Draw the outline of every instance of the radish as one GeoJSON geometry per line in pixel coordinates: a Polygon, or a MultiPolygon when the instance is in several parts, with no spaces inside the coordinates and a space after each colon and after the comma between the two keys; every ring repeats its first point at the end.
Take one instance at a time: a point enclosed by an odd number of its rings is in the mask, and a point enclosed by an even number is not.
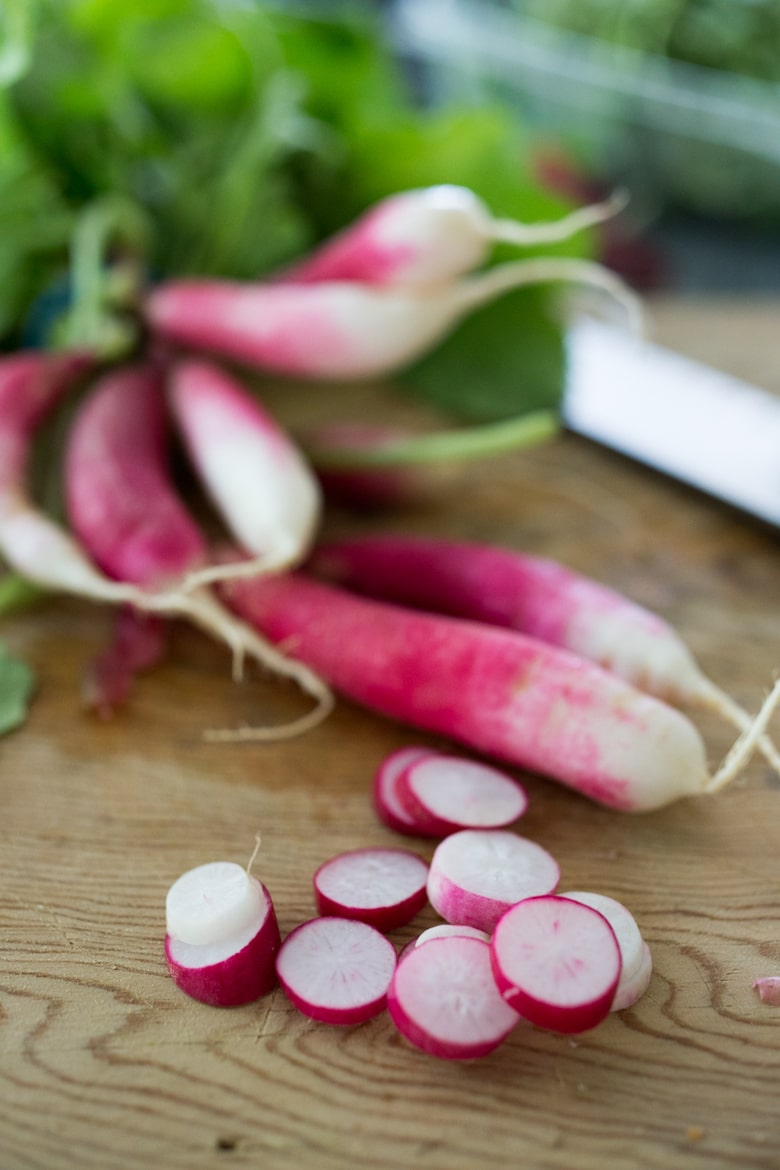
{"type": "Polygon", "coordinates": [[[503,999],[496,986],[492,972],[490,945],[481,939],[463,936],[436,938],[406,952],[398,964],[389,989],[387,1003],[389,1013],[398,1031],[416,1047],[436,1057],[455,1060],[473,1059],[487,1055],[499,1046],[519,1023],[519,1016],[503,999]]]}
{"type": "Polygon", "coordinates": [[[385,933],[409,922],[426,903],[427,864],[415,854],[401,849],[376,847],[359,849],[339,854],[322,864],[314,874],[314,886],[318,912],[322,915],[345,917],[367,923],[385,933]]]}
{"type": "Polygon", "coordinates": [[[762,1002],[776,1006],[780,1006],[780,976],[764,976],[756,979],[753,984],[753,988],[757,991],[759,998],[762,1002]]]}
{"type": "Polygon", "coordinates": [[[632,914],[623,904],[614,899],[602,894],[580,891],[562,893],[561,896],[579,902],[600,912],[611,925],[620,947],[622,971],[621,980],[634,974],[645,961],[645,945],[638,926],[632,914]]]}
{"type": "Polygon", "coordinates": [[[281,728],[250,728],[211,734],[212,738],[276,738],[297,733],[317,723],[332,706],[329,690],[311,671],[278,652],[246,625],[238,621],[205,588],[186,594],[179,585],[184,575],[209,563],[205,540],[171,485],[166,459],[166,415],[161,374],[154,366],[141,364],[113,369],[98,381],[82,404],[70,429],[65,454],[66,502],[71,522],[82,544],[98,564],[112,576],[141,587],[147,600],[142,604],[170,615],[184,616],[228,645],[234,654],[234,672],[238,678],[245,655],[293,680],[317,700],[316,710],[281,728]]]}
{"type": "Polygon", "coordinates": [[[613,930],[604,916],[590,907],[563,897],[547,895],[527,898],[508,909],[497,924],[489,947],[496,982],[505,999],[528,1021],[540,1027],[566,1033],[582,1032],[595,1026],[608,1015],[618,986],[621,968],[620,949],[613,930]]]}
{"type": "Polygon", "coordinates": [[[400,774],[396,788],[400,804],[416,824],[433,836],[444,836],[464,828],[498,828],[513,824],[525,812],[528,802],[525,790],[511,777],[487,765],[449,755],[439,754],[413,760],[400,774]]]}
{"type": "Polygon", "coordinates": [[[245,284],[223,280],[185,280],[162,283],[147,296],[146,315],[150,328],[165,340],[207,350],[272,373],[328,380],[373,378],[401,370],[442,340],[463,318],[507,291],[531,284],[561,282],[581,284],[608,293],[624,306],[636,330],[641,319],[638,301],[614,273],[590,261],[554,257],[523,260],[504,264],[458,282],[424,289],[382,289],[352,281],[305,284],[245,284]]]}
{"type": "Polygon", "coordinates": [[[166,930],[165,953],[170,973],[178,987],[193,998],[215,1006],[236,1006],[248,1003],[268,993],[276,985],[275,960],[281,940],[273,903],[265,886],[239,865],[229,862],[212,862],[188,871],[171,886],[166,897],[166,930]]]}
{"type": "Polygon", "coordinates": [[[464,937],[477,938],[489,943],[490,936],[487,932],[462,924],[440,923],[423,931],[413,942],[412,946],[420,946],[436,938],[449,937],[464,937]]]}
{"type": "Polygon", "coordinates": [[[610,1010],[612,1012],[622,1011],[632,1006],[641,999],[649,987],[653,970],[652,954],[647,944],[643,942],[641,959],[639,965],[631,976],[625,976],[622,972],[619,982],[610,1010]]]}
{"type": "Polygon", "coordinates": [[[393,719],[461,741],[473,750],[549,775],[604,805],[630,811],[655,810],[677,799],[719,789],[742,769],[780,700],[780,680],[766,700],[749,734],[740,738],[714,777],[708,774],[704,744],[696,728],[683,714],[598,667],[566,651],[517,633],[368,600],[298,574],[252,581],[235,581],[222,586],[232,608],[273,641],[284,644],[346,696],[393,719]]]}
{"type": "Polygon", "coordinates": [[[522,899],[553,892],[559,883],[560,871],[557,861],[541,845],[506,830],[463,830],[443,839],[434,852],[429,869],[427,891],[430,904],[449,923],[471,926],[490,934],[498,921],[508,908],[522,899]]]}
{"type": "Polygon", "coordinates": [[[328,1024],[351,1025],[361,1023],[379,1014],[386,1005],[387,993],[397,962],[396,950],[388,939],[375,928],[363,922],[339,917],[320,917],[306,922],[294,929],[283,941],[276,960],[277,975],[284,992],[297,1009],[311,1018],[328,1024]]]}
{"type": "Polygon", "coordinates": [[[185,589],[234,575],[253,575],[295,565],[308,550],[320,518],[321,497],[317,479],[290,438],[235,379],[209,362],[190,360],[176,363],[171,373],[168,390],[172,410],[191,457],[211,497],[234,537],[252,558],[232,565],[215,565],[192,572],[185,583],[185,589]]]}
{"type": "Polygon", "coordinates": [[[397,794],[397,786],[399,778],[407,766],[417,759],[436,754],[432,749],[419,746],[410,746],[394,751],[382,761],[374,776],[373,789],[373,803],[378,816],[388,827],[398,832],[410,835],[426,836],[426,834],[409,815],[401,803],[397,794]]]}
{"type": "Polygon", "coordinates": [[[322,244],[314,252],[281,274],[280,279],[290,282],[357,281],[376,286],[424,286],[450,281],[476,268],[487,259],[493,241],[529,246],[561,241],[618,213],[627,202],[620,194],[603,203],[578,209],[556,222],[527,224],[505,219],[495,219],[481,199],[467,187],[445,184],[393,194],[376,204],[352,224],[322,244]]]}
{"type": "MultiPolygon", "coordinates": [[[[312,569],[329,579],[376,598],[518,630],[589,659],[657,697],[676,704],[690,704],[713,709],[744,731],[752,718],[705,676],[678,634],[659,617],[604,586],[547,558],[478,544],[423,537],[389,535],[333,542],[316,550],[312,569]]],[[[776,769],[780,772],[780,755],[765,736],[758,745],[776,769]]]]}
{"type": "Polygon", "coordinates": [[[88,669],[82,689],[85,704],[106,719],[127,700],[135,676],[158,665],[164,658],[167,648],[167,624],[155,615],[143,613],[129,606],[121,606],[117,613],[111,642],[98,656],[88,669]]]}

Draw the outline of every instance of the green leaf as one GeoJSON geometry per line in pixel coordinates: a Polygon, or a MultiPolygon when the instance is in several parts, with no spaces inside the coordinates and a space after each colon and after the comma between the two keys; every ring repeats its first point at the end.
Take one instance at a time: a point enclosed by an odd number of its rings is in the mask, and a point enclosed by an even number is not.
{"type": "Polygon", "coordinates": [[[5,616],[28,609],[40,602],[48,594],[16,573],[9,572],[0,575],[0,616],[5,616]]]}
{"type": "Polygon", "coordinates": [[[471,316],[441,345],[404,373],[401,383],[409,392],[466,421],[487,422],[507,419],[535,410],[558,410],[563,395],[565,371],[565,353],[561,331],[549,312],[545,292],[539,289],[521,289],[507,295],[471,316]]]}
{"type": "Polygon", "coordinates": [[[26,720],[29,702],[35,687],[35,679],[32,671],[26,664],[9,654],[0,643],[0,735],[10,732],[23,724],[26,720]]]}

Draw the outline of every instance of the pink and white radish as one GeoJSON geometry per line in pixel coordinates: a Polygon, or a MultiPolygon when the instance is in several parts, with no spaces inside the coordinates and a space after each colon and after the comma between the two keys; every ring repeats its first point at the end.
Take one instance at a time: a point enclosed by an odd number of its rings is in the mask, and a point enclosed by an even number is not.
{"type": "Polygon", "coordinates": [[[234,581],[222,586],[232,608],[274,642],[285,644],[348,698],[400,722],[451,737],[476,751],[547,775],[608,806],[629,811],[650,811],[687,795],[697,795],[721,786],[741,770],[780,700],[780,681],[767,699],[748,736],[742,737],[713,778],[708,771],[704,744],[694,725],[680,712],[580,657],[522,634],[472,622],[405,610],[397,606],[365,599],[298,574],[252,581],[234,581]]]}
{"type": "Polygon", "coordinates": [[[266,994],[276,986],[275,961],[281,940],[273,903],[266,887],[238,864],[228,862],[213,862],[195,868],[182,875],[169,889],[166,900],[166,928],[165,953],[169,971],[177,986],[193,998],[214,1006],[237,1006],[251,1002],[266,994]]]}
{"type": "Polygon", "coordinates": [[[603,894],[583,891],[567,892],[560,896],[579,902],[596,910],[606,918],[614,932],[621,952],[621,975],[611,1010],[616,1011],[632,1005],[646,991],[652,972],[652,955],[631,912],[619,901],[603,894]]]}
{"type": "Polygon", "coordinates": [[[514,261],[456,282],[429,288],[379,288],[353,281],[302,284],[246,283],[201,279],[174,281],[161,284],[148,295],[145,312],[149,327],[165,340],[209,351],[271,373],[326,380],[359,379],[386,375],[402,369],[443,340],[462,319],[504,293],[523,286],[548,282],[577,284],[598,290],[618,300],[628,313],[632,327],[638,329],[641,318],[638,301],[617,276],[594,262],[554,257],[514,261]]]}
{"type": "MultiPolygon", "coordinates": [[[[685,643],[663,619],[612,590],[548,558],[474,543],[401,535],[382,535],[330,543],[317,550],[312,562],[315,572],[368,596],[521,631],[593,661],[651,694],[675,704],[690,704],[713,709],[744,731],[752,717],[705,676],[685,643]]],[[[765,736],[758,745],[779,772],[780,756],[765,736]]]]}
{"type": "Polygon", "coordinates": [[[527,795],[521,785],[507,774],[485,764],[442,753],[414,760],[401,772],[396,787],[399,802],[418,827],[432,836],[443,836],[465,828],[484,829],[505,827],[517,821],[524,813],[528,804],[527,795]]]}
{"type": "Polygon", "coordinates": [[[417,937],[408,942],[399,956],[399,960],[403,958],[408,951],[436,938],[449,937],[464,937],[477,938],[489,943],[490,936],[487,932],[461,924],[440,923],[425,930],[417,937]]]}
{"type": "Polygon", "coordinates": [[[437,754],[431,749],[416,745],[398,749],[385,758],[375,772],[373,783],[373,801],[375,810],[381,821],[390,828],[398,832],[414,836],[426,836],[425,831],[419,827],[400,802],[397,792],[399,778],[408,765],[418,759],[437,754]]]}
{"type": "Polygon", "coordinates": [[[618,987],[621,969],[620,949],[613,930],[604,916],[589,906],[555,895],[526,898],[508,909],[497,924],[490,945],[493,970],[497,985],[507,1002],[527,1020],[540,1027],[566,1033],[578,1033],[594,1027],[608,1015],[618,987]]]}
{"type": "Polygon", "coordinates": [[[489,1054],[505,1040],[519,1022],[519,1016],[500,994],[492,974],[490,946],[480,938],[456,935],[451,937],[439,937],[406,951],[398,964],[389,989],[387,1003],[389,1013],[398,1031],[414,1046],[439,1058],[455,1060],[475,1059],[489,1054]]]}
{"type": "Polygon", "coordinates": [[[296,928],[284,939],[276,960],[277,977],[286,995],[298,1010],[311,1018],[328,1024],[347,1025],[359,1024],[377,1015],[385,1008],[388,990],[397,962],[396,950],[389,940],[374,927],[360,921],[338,917],[320,917],[306,922],[296,928]]]}
{"type": "Polygon", "coordinates": [[[427,863],[414,853],[396,848],[368,847],[339,854],[322,864],[315,873],[313,881],[318,912],[324,916],[340,916],[367,923],[385,933],[409,922],[426,903],[427,863]]]}
{"type": "Polygon", "coordinates": [[[469,188],[444,184],[426,188],[409,190],[389,196],[373,206],[358,219],[279,276],[288,282],[356,281],[379,286],[428,286],[450,281],[481,266],[488,258],[493,242],[503,242],[527,247],[561,241],[614,215],[626,204],[621,194],[606,202],[578,209],[552,223],[525,223],[493,217],[484,202],[469,188]]]}
{"type": "Polygon", "coordinates": [[[184,583],[187,588],[237,575],[253,575],[295,566],[308,551],[320,519],[321,495],[316,477],[296,445],[252,396],[231,376],[211,363],[184,359],[175,364],[169,377],[168,396],[176,423],[204,485],[230,531],[250,558],[231,565],[220,564],[194,570],[184,583]]]}
{"type": "Polygon", "coordinates": [[[208,550],[204,537],[173,488],[167,463],[166,412],[162,376],[154,366],[141,364],[113,369],[99,380],[81,404],[70,429],[65,452],[66,503],[72,526],[83,546],[105,573],[142,589],[142,605],[172,616],[183,616],[228,645],[233,653],[235,674],[239,678],[244,657],[249,656],[283,676],[292,678],[318,702],[314,711],[280,728],[251,728],[210,734],[233,738],[274,738],[300,732],[318,722],[333,704],[327,687],[307,668],[284,655],[235,617],[206,589],[184,592],[180,581],[188,573],[208,564],[208,550]]]}
{"type": "Polygon", "coordinates": [[[523,899],[553,892],[560,880],[560,868],[554,857],[537,843],[506,830],[463,830],[445,838],[437,847],[430,863],[427,888],[428,898],[434,909],[449,923],[470,926],[490,934],[498,921],[509,907],[523,899]]]}

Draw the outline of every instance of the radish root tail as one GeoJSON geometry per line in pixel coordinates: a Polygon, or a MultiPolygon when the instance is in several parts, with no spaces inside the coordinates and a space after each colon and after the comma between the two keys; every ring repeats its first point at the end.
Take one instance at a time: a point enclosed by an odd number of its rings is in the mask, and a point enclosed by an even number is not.
{"type": "MultiPolygon", "coordinates": [[[[730,696],[709,680],[704,680],[701,690],[701,705],[719,715],[739,730],[746,733],[751,729],[754,721],[753,717],[730,696]]],[[[780,752],[768,735],[762,734],[757,742],[756,747],[776,773],[780,776],[780,752]]]]}
{"type": "Polygon", "coordinates": [[[717,771],[706,786],[704,792],[709,794],[718,792],[735,778],[744,768],[755,751],[766,729],[780,702],[780,677],[776,682],[757,714],[748,727],[737,740],[727,754],[717,771]]]}
{"type": "Polygon", "coordinates": [[[629,201],[628,191],[619,189],[604,201],[579,208],[557,220],[527,224],[509,219],[498,219],[493,221],[492,235],[495,241],[528,246],[565,241],[583,230],[597,225],[612,218],[625,209],[629,201]]]}

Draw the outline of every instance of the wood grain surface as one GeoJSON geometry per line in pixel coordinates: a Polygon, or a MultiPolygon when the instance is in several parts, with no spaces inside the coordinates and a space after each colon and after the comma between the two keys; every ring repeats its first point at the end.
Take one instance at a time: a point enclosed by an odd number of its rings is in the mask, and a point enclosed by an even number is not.
{"type": "MultiPolygon", "coordinates": [[[[576,1039],[521,1026],[492,1057],[466,1064],[440,1062],[409,1047],[384,1016],[360,1027],[341,1029],[314,1024],[296,1013],[280,991],[245,1009],[210,1009],[185,998],[169,980],[163,959],[164,901],[168,885],[185,869],[212,859],[248,860],[258,830],[263,842],[255,870],[272,892],[283,933],[314,912],[311,877],[317,864],[343,848],[404,842],[377,822],[368,797],[373,771],[386,753],[409,742],[437,743],[341,702],[325,724],[301,739],[276,744],[231,746],[203,743],[203,728],[287,719],[307,708],[292,686],[256,677],[234,686],[226,654],[184,626],[175,631],[169,661],[140,682],[125,712],[107,722],[90,717],[79,708],[79,674],[107,635],[108,613],[83,603],[59,600],[2,625],[0,637],[35,666],[41,682],[28,725],[0,742],[0,1170],[169,1170],[249,1166],[280,1170],[477,1170],[663,1170],[776,1170],[780,1165],[780,1010],[761,1003],[751,985],[757,976],[780,973],[780,780],[759,760],[727,791],[638,818],[606,811],[541,778],[526,777],[531,804],[521,830],[559,857],[563,888],[589,888],[613,895],[631,907],[652,949],[655,967],[650,990],[638,1005],[576,1039]]],[[[331,513],[329,530],[354,533],[374,526],[492,541],[557,557],[656,609],[679,629],[712,677],[749,708],[756,708],[780,666],[780,545],[777,538],[692,492],[570,435],[542,447],[457,471],[425,502],[379,519],[331,513]]],[[[654,307],[656,337],[682,350],[780,390],[780,335],[777,304],[666,303],[654,307]]],[[[291,425],[360,407],[358,391],[283,401],[291,425]]],[[[696,716],[715,763],[732,742],[732,732],[710,715],[696,716]]],[[[427,910],[392,938],[399,946],[436,917],[427,910]]],[[[389,397],[376,408],[397,419],[410,410],[389,397]]],[[[430,857],[432,844],[414,842],[420,855],[430,857]]]]}

